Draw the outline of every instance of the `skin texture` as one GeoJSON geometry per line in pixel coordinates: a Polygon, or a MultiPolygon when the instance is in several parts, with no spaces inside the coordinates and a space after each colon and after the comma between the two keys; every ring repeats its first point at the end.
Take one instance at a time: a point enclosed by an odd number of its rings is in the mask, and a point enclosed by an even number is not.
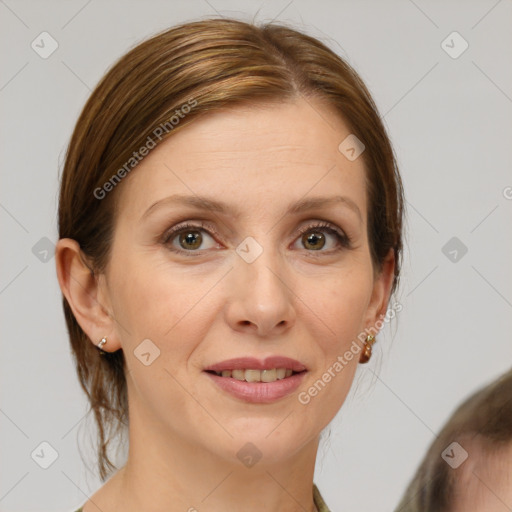
{"type": "Polygon", "coordinates": [[[482,443],[470,442],[464,445],[469,454],[468,459],[456,470],[461,472],[457,476],[453,500],[454,506],[452,512],[462,512],[470,510],[474,512],[507,512],[512,510],[512,443],[491,452],[482,443]]]}
{"type": "Polygon", "coordinates": [[[115,510],[175,511],[194,510],[223,511],[242,507],[247,511],[314,511],[311,489],[319,435],[340,409],[352,384],[360,355],[355,356],[306,406],[300,403],[296,394],[309,388],[351,345],[365,328],[372,327],[386,312],[394,267],[392,250],[380,274],[373,273],[367,236],[367,204],[363,158],[350,162],[337,148],[350,133],[342,120],[316,101],[302,99],[277,105],[237,107],[196,120],[153,150],[123,182],[111,259],[105,274],[94,280],[80,258],[76,241],[60,239],[56,255],[60,285],[85,333],[96,343],[107,335],[106,351],[124,350],[127,359],[130,420],[130,444],[128,462],[85,504],[84,512],[115,510]],[[207,366],[233,357],[252,356],[261,359],[271,355],[283,355],[299,360],[309,369],[298,391],[272,404],[247,404],[220,390],[202,370],[207,366]],[[186,221],[194,224],[206,220],[219,234],[202,232],[201,254],[193,257],[172,252],[170,246],[186,251],[176,235],[166,246],[162,239],[168,229],[186,221]],[[184,205],[156,207],[141,220],[150,205],[173,194],[201,195],[225,202],[240,215],[205,212],[184,205]],[[305,198],[337,195],[347,196],[359,207],[360,215],[340,204],[285,216],[288,205],[305,198]],[[353,238],[350,248],[343,247],[334,235],[319,228],[326,240],[307,245],[311,231],[301,237],[300,228],[326,220],[353,238]],[[160,349],[160,356],[148,367],[132,354],[143,339],[149,339],[160,349]],[[250,235],[264,250],[250,265],[236,253],[237,246],[250,235]],[[261,452],[261,459],[249,469],[235,455],[249,441],[261,452]]]}

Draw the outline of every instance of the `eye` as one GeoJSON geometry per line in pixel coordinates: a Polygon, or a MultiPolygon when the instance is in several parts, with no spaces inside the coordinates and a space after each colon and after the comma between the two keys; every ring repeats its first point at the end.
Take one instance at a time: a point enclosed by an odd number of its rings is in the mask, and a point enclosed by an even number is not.
{"type": "MultiPolygon", "coordinates": [[[[182,253],[189,253],[209,249],[215,247],[215,241],[203,224],[196,225],[187,223],[173,227],[168,231],[164,237],[163,243],[169,246],[169,249],[175,252],[182,253]],[[206,247],[202,246],[205,241],[207,242],[209,238],[211,240],[210,245],[206,247]]],[[[208,229],[215,232],[210,225],[208,229]]]]}
{"type": "Polygon", "coordinates": [[[299,239],[296,241],[302,243],[303,247],[310,251],[330,252],[333,250],[338,250],[341,248],[349,248],[351,241],[349,237],[338,228],[335,227],[329,223],[325,222],[306,226],[301,229],[299,239]],[[332,242],[328,242],[330,238],[332,242]],[[327,249],[323,250],[326,247],[327,245],[327,249]]]}

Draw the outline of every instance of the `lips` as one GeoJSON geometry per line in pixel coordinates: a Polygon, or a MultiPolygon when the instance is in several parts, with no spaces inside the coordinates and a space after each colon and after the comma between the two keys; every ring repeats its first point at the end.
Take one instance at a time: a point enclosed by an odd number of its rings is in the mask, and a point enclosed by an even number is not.
{"type": "Polygon", "coordinates": [[[223,392],[243,401],[253,403],[271,403],[279,400],[293,393],[302,382],[307,371],[306,366],[298,361],[284,356],[272,356],[262,360],[249,357],[232,359],[208,366],[204,371],[214,384],[223,392]],[[240,379],[241,374],[245,374],[245,379],[240,379]],[[282,376],[284,369],[286,375],[282,376]],[[281,374],[277,377],[276,372],[281,374]]]}

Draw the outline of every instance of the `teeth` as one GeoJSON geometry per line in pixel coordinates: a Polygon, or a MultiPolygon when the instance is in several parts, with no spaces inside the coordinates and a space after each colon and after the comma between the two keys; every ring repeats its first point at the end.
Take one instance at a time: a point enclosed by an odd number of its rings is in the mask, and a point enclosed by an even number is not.
{"type": "Polygon", "coordinates": [[[260,382],[261,380],[261,373],[263,373],[259,370],[245,370],[245,380],[248,382],[260,382]]]}
{"type": "Polygon", "coordinates": [[[261,373],[261,381],[264,382],[273,382],[277,380],[277,370],[275,369],[270,369],[268,370],[262,370],[261,373]]]}
{"type": "Polygon", "coordinates": [[[217,376],[230,377],[241,381],[254,382],[274,382],[283,378],[290,377],[293,373],[292,369],[280,368],[274,368],[272,369],[259,370],[251,369],[245,369],[224,370],[221,372],[216,372],[217,376]]]}
{"type": "Polygon", "coordinates": [[[234,379],[241,380],[245,380],[245,370],[242,369],[232,370],[232,376],[234,379]]]}

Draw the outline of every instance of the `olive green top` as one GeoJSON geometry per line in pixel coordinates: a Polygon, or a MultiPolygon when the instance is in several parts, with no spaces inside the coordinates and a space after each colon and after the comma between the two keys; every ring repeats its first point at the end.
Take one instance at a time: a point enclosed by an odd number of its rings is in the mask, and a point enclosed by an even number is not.
{"type": "Polygon", "coordinates": [[[318,510],[318,512],[330,512],[330,511],[323,499],[318,489],[314,483],[313,485],[313,496],[315,505],[318,510]]]}
{"type": "MultiPolygon", "coordinates": [[[[318,512],[330,512],[329,508],[328,508],[323,499],[318,489],[314,483],[313,486],[313,496],[314,502],[318,510],[318,512]]],[[[76,512],[83,512],[82,507],[75,511],[76,512]]]]}

